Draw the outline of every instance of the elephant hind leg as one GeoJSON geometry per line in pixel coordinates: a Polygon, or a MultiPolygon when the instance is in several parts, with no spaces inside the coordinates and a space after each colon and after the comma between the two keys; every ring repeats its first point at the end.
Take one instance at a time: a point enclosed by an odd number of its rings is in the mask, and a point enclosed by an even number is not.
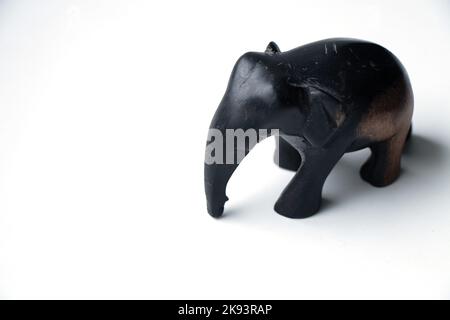
{"type": "Polygon", "coordinates": [[[289,143],[281,137],[276,138],[276,148],[274,158],[276,164],[280,167],[287,170],[293,171],[297,171],[301,164],[302,160],[301,156],[297,150],[289,143]]]}
{"type": "Polygon", "coordinates": [[[361,169],[360,174],[363,179],[376,187],[383,187],[392,184],[399,176],[401,168],[401,158],[406,140],[410,131],[410,125],[406,129],[402,130],[392,137],[384,141],[375,143],[370,146],[371,151],[371,155],[361,169]]]}

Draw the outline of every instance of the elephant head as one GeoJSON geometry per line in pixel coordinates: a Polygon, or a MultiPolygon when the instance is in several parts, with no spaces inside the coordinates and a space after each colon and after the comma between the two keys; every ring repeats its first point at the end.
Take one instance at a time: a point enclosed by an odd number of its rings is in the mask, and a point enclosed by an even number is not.
{"type": "Polygon", "coordinates": [[[340,125],[345,117],[340,100],[326,90],[315,84],[308,83],[280,51],[277,45],[271,41],[267,47],[264,53],[249,52],[240,57],[236,63],[229,80],[228,87],[212,120],[206,148],[205,169],[205,188],[208,212],[214,217],[222,216],[224,204],[228,199],[225,193],[228,181],[244,156],[248,154],[253,146],[267,136],[273,134],[285,135],[302,137],[307,145],[314,147],[323,147],[340,125]],[[244,143],[239,144],[239,137],[244,143]],[[241,159],[236,155],[242,154],[241,159]]]}

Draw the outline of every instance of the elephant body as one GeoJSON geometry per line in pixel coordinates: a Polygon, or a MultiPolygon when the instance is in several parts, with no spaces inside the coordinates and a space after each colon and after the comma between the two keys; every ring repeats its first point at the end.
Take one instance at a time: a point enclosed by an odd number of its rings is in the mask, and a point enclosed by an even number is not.
{"type": "MultiPolygon", "coordinates": [[[[275,205],[275,210],[286,217],[299,218],[309,217],[319,210],[323,185],[329,173],[344,153],[370,147],[372,154],[361,170],[362,178],[377,187],[389,185],[398,177],[403,146],[410,132],[413,109],[413,93],[407,73],[398,59],[390,52],[379,45],[362,40],[338,38],[324,40],[305,45],[282,53],[276,44],[270,43],[264,53],[250,52],[243,55],[238,61],[232,73],[227,90],[211,124],[211,128],[222,130],[230,128],[279,129],[279,139],[277,143],[277,163],[283,168],[298,171],[275,205]]],[[[205,186],[209,214],[219,217],[223,211],[223,205],[226,200],[225,190],[228,180],[238,164],[205,165],[205,186]]]]}

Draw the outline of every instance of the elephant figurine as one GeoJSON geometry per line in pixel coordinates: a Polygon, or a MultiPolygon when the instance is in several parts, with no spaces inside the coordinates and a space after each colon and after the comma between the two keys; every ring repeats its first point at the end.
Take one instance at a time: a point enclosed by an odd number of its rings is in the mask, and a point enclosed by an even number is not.
{"type": "Polygon", "coordinates": [[[345,153],[369,147],[372,153],[360,170],[361,178],[376,187],[387,186],[395,181],[399,175],[404,144],[411,133],[411,123],[413,111],[413,94],[408,75],[401,63],[390,51],[377,44],[362,40],[343,38],[333,38],[307,44],[283,53],[274,42],[270,42],[264,53],[248,52],[241,56],[235,64],[225,93],[210,125],[210,134],[207,141],[204,173],[207,210],[211,216],[218,217],[222,215],[227,198],[225,193],[227,182],[239,164],[235,157],[229,154],[241,151],[244,155],[251,151],[251,145],[229,147],[226,141],[235,140],[236,136],[227,134],[231,129],[245,134],[249,130],[266,130],[267,136],[277,133],[276,163],[281,167],[297,172],[281,194],[274,207],[275,211],[284,216],[292,218],[306,218],[316,213],[320,207],[324,182],[334,166],[345,153]]]}

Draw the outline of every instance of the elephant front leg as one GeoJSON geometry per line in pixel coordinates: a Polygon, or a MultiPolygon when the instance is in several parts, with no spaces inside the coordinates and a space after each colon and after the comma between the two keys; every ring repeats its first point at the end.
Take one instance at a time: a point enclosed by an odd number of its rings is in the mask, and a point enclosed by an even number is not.
{"type": "Polygon", "coordinates": [[[276,203],[274,208],[277,213],[290,218],[305,218],[313,215],[319,210],[322,198],[322,191],[324,183],[327,177],[336,163],[341,158],[345,151],[345,148],[338,148],[334,150],[312,149],[306,150],[302,155],[302,165],[288,185],[282,193],[276,203]]]}

